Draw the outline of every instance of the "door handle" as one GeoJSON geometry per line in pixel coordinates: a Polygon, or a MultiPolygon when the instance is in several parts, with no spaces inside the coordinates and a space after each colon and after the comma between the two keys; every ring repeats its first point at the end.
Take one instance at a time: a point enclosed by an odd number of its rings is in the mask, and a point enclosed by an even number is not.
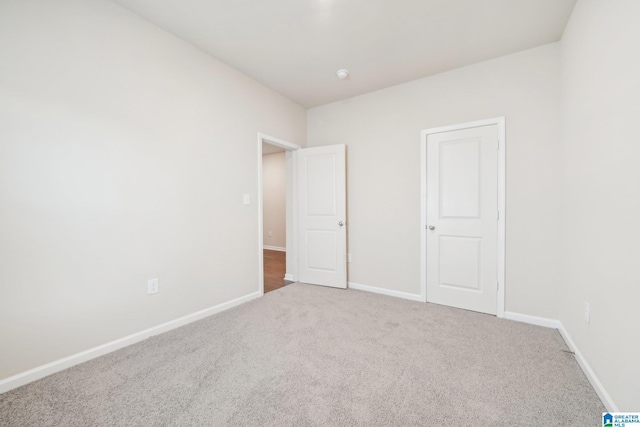
{"type": "Polygon", "coordinates": [[[435,226],[431,225],[429,225],[428,228],[430,230],[435,230],[435,226]]]}
{"type": "Polygon", "coordinates": [[[340,227],[344,226],[344,222],[343,221],[339,221],[338,224],[340,227]]]}

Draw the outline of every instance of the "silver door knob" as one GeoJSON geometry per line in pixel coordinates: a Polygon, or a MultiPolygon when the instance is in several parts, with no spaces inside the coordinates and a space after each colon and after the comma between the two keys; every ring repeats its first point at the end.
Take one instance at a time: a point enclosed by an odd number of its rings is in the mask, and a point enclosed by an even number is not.
{"type": "Polygon", "coordinates": [[[430,230],[435,230],[435,226],[429,225],[428,228],[430,230]]]}
{"type": "Polygon", "coordinates": [[[344,223],[343,221],[339,221],[338,225],[341,227],[345,224],[344,223]]]}

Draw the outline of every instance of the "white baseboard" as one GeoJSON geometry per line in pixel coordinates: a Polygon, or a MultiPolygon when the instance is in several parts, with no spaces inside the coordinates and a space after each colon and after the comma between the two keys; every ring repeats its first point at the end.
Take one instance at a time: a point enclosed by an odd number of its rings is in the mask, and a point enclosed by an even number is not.
{"type": "Polygon", "coordinates": [[[267,245],[263,245],[263,249],[270,250],[278,251],[282,252],[286,252],[286,248],[285,247],[271,246],[267,245]]]}
{"type": "Polygon", "coordinates": [[[540,326],[557,329],[561,328],[561,322],[557,320],[541,317],[534,316],[513,312],[505,311],[504,316],[505,319],[512,320],[535,325],[540,326]]]}
{"type": "Polygon", "coordinates": [[[613,401],[608,393],[586,360],[578,349],[563,325],[559,320],[551,319],[511,312],[505,312],[505,318],[511,320],[527,323],[535,325],[557,329],[561,335],[568,347],[574,354],[577,362],[608,411],[613,412],[620,412],[617,406],[613,401]]]}
{"type": "Polygon", "coordinates": [[[558,329],[569,349],[574,352],[575,357],[578,363],[608,411],[613,412],[619,412],[619,408],[614,402],[594,372],[573,341],[561,322],[558,329]]]}
{"type": "Polygon", "coordinates": [[[261,296],[261,292],[255,292],[250,294],[179,318],[98,346],[12,376],[0,381],[0,394],[84,362],[147,339],[152,336],[160,334],[234,307],[261,296]]]}
{"type": "Polygon", "coordinates": [[[401,298],[414,301],[423,301],[421,295],[408,293],[376,287],[361,284],[353,282],[348,282],[348,287],[351,289],[360,290],[390,296],[401,298]]]}
{"type": "Polygon", "coordinates": [[[290,281],[295,281],[293,282],[297,281],[295,280],[293,275],[287,273],[286,275],[285,273],[284,280],[290,281]]]}

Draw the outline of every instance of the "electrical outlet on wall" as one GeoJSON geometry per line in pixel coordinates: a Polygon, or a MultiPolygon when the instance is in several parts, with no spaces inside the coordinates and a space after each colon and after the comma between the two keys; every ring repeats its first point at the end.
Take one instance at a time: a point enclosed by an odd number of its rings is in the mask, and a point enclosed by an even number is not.
{"type": "Polygon", "coordinates": [[[584,302],[584,320],[588,325],[590,322],[590,306],[588,302],[584,302]]]}
{"type": "Polygon", "coordinates": [[[352,258],[351,257],[351,253],[347,253],[347,261],[345,262],[350,263],[351,263],[352,258]]]}
{"type": "Polygon", "coordinates": [[[272,237],[272,232],[270,229],[268,232],[268,237],[272,237]]]}
{"type": "Polygon", "coordinates": [[[147,283],[147,290],[148,294],[154,294],[158,293],[159,287],[159,282],[157,278],[153,279],[149,279],[147,283]]]}

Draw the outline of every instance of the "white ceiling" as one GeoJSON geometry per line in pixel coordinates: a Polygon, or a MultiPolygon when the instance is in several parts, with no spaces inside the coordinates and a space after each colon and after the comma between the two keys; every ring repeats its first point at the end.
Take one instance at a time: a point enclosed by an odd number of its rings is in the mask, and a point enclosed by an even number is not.
{"type": "Polygon", "coordinates": [[[114,0],[125,7],[270,87],[305,107],[320,105],[541,45],[559,40],[576,0],[114,0]],[[338,80],[336,70],[346,67],[352,73],[347,80],[338,80]]]}

